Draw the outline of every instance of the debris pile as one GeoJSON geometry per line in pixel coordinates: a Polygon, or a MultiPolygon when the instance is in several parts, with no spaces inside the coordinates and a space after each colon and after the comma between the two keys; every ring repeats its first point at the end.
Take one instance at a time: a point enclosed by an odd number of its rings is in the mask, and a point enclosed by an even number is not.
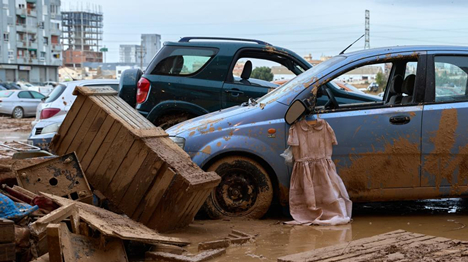
{"type": "Polygon", "coordinates": [[[189,225],[213,188],[219,184],[220,178],[215,172],[205,172],[192,162],[188,154],[169,139],[167,134],[160,128],[155,126],[119,97],[116,91],[109,87],[77,87],[74,92],[77,97],[49,148],[57,155],[63,155],[75,152],[91,186],[109,200],[116,209],[131,218],[161,232],[183,227],[189,225]]]}

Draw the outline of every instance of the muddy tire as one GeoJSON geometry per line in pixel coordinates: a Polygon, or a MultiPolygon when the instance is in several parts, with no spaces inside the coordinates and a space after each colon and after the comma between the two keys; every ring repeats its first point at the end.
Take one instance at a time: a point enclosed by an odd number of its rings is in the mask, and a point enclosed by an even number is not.
{"type": "Polygon", "coordinates": [[[157,119],[154,123],[155,125],[160,127],[165,130],[172,126],[185,121],[194,117],[196,117],[194,115],[187,113],[174,113],[172,114],[164,115],[157,119]]]}
{"type": "Polygon", "coordinates": [[[257,162],[247,157],[239,156],[229,156],[221,159],[212,164],[207,171],[215,171],[222,179],[219,185],[210,194],[204,204],[203,208],[209,217],[213,219],[217,219],[237,217],[241,218],[260,219],[266,214],[271,204],[273,196],[273,189],[271,181],[265,169],[257,162]]]}
{"type": "Polygon", "coordinates": [[[24,110],[20,107],[15,107],[12,112],[12,118],[19,119],[24,117],[24,110]]]}

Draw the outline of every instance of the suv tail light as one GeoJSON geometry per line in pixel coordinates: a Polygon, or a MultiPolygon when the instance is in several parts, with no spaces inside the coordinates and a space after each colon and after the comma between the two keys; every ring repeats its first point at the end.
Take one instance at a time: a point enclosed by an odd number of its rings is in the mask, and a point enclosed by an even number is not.
{"type": "Polygon", "coordinates": [[[57,114],[61,110],[58,108],[45,108],[41,111],[40,115],[40,119],[46,119],[51,117],[57,114]]]}
{"type": "Polygon", "coordinates": [[[142,77],[138,82],[137,87],[137,91],[136,102],[139,104],[143,103],[147,98],[149,91],[150,87],[150,83],[147,79],[142,77]]]}

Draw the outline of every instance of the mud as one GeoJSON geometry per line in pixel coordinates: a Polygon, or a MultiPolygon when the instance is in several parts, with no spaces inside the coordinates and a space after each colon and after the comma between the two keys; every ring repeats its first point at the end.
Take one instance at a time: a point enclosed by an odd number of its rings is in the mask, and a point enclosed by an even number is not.
{"type": "Polygon", "coordinates": [[[351,153],[349,157],[352,163],[349,167],[340,169],[340,174],[347,188],[350,193],[357,193],[371,189],[381,188],[396,187],[395,183],[415,186],[419,186],[419,173],[420,161],[418,144],[412,143],[406,138],[400,137],[399,139],[395,139],[386,143],[383,151],[375,151],[356,155],[351,153]]]}
{"type": "Polygon", "coordinates": [[[226,238],[233,228],[237,230],[256,236],[256,241],[239,246],[229,247],[226,255],[211,261],[276,261],[277,257],[311,250],[332,245],[348,243],[351,241],[384,233],[399,229],[425,234],[468,241],[468,201],[457,199],[445,199],[441,200],[358,204],[354,204],[352,224],[332,227],[308,226],[288,226],[281,224],[289,218],[282,217],[274,218],[270,217],[264,220],[233,220],[229,221],[217,220],[197,220],[186,229],[169,233],[170,236],[188,238],[192,243],[188,248],[188,252],[197,253],[198,242],[211,241],[226,238]]]}

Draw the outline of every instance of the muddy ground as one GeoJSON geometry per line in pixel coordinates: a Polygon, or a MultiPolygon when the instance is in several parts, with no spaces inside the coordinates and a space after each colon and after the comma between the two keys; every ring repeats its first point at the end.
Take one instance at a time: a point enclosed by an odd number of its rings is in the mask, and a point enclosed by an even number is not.
{"type": "MultiPolygon", "coordinates": [[[[169,233],[171,236],[188,238],[193,244],[186,249],[196,254],[198,242],[209,241],[226,238],[233,228],[256,236],[256,242],[228,248],[227,254],[212,261],[276,261],[277,257],[343,243],[399,229],[425,234],[463,240],[468,240],[468,200],[453,199],[417,201],[382,203],[355,203],[353,210],[353,220],[351,224],[343,226],[328,227],[310,226],[286,226],[281,223],[291,219],[278,213],[271,214],[265,219],[256,221],[236,220],[225,221],[220,219],[216,221],[199,219],[187,228],[169,233]]],[[[29,135],[32,118],[17,120],[9,118],[0,117],[0,142],[16,140],[17,141],[25,141],[29,135]]]]}

